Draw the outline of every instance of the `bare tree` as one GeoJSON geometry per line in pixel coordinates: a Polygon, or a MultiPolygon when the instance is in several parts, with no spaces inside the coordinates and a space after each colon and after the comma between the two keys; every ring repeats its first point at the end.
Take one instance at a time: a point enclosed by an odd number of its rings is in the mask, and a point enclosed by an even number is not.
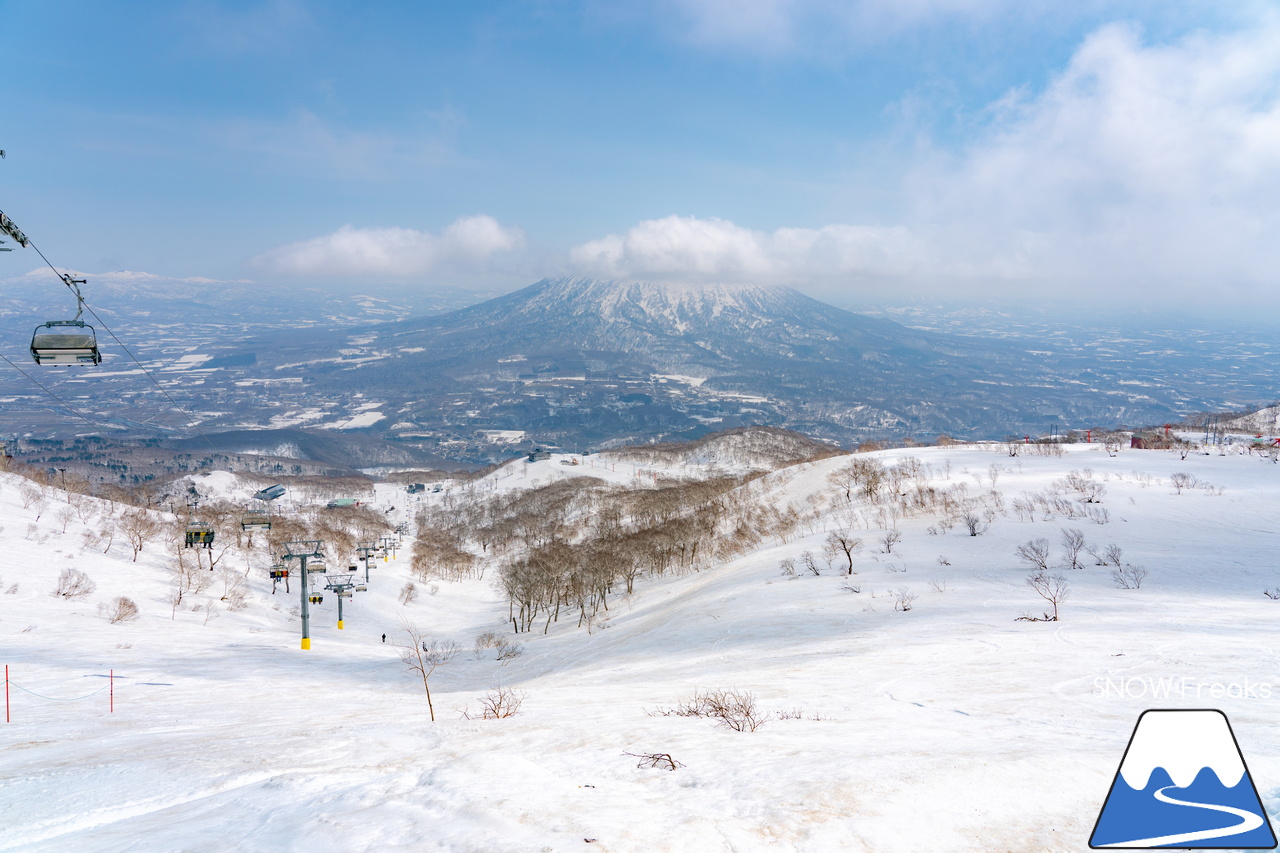
{"type": "Polygon", "coordinates": [[[1050,548],[1048,540],[1044,538],[1037,538],[1016,547],[1015,552],[1019,559],[1031,565],[1041,574],[1047,572],[1050,555],[1050,548]]]}
{"type": "Polygon", "coordinates": [[[1119,545],[1113,544],[1108,545],[1103,555],[1103,565],[1109,564],[1114,565],[1117,569],[1121,567],[1123,556],[1123,551],[1119,545]]]}
{"type": "Polygon", "coordinates": [[[1061,542],[1064,549],[1064,554],[1067,568],[1074,570],[1083,568],[1080,559],[1080,554],[1086,544],[1084,533],[1080,529],[1068,528],[1061,531],[1061,542]]]}
{"type": "Polygon", "coordinates": [[[902,537],[901,533],[896,530],[889,530],[882,536],[880,541],[884,546],[885,553],[892,553],[892,547],[900,541],[902,537]]]}
{"type": "Polygon", "coordinates": [[[820,569],[812,552],[806,549],[801,555],[801,560],[806,570],[815,576],[820,576],[820,569]]]}
{"type": "Polygon", "coordinates": [[[837,529],[829,534],[826,541],[827,547],[835,550],[844,555],[847,562],[846,574],[850,575],[854,574],[853,555],[862,549],[863,543],[860,538],[853,537],[847,529],[837,529]]]}
{"type": "Polygon", "coordinates": [[[1112,578],[1118,587],[1124,589],[1139,589],[1142,582],[1149,573],[1147,569],[1139,565],[1125,564],[1112,572],[1112,578]]]}
{"type": "Polygon", "coordinates": [[[1069,598],[1069,586],[1064,576],[1057,573],[1050,575],[1045,569],[1031,573],[1025,580],[1039,596],[1051,604],[1052,612],[1044,614],[1042,618],[1024,616],[1020,619],[1027,621],[1060,621],[1059,606],[1069,598]]]}
{"type": "Polygon", "coordinates": [[[461,647],[457,642],[427,639],[417,627],[405,622],[402,626],[407,642],[399,647],[401,660],[408,670],[421,677],[429,708],[430,719],[434,721],[434,713],[429,684],[429,678],[437,668],[453,659],[461,651],[461,647]]]}
{"type": "Polygon", "coordinates": [[[136,562],[139,554],[148,540],[155,536],[160,531],[160,525],[151,513],[140,509],[136,509],[125,513],[120,523],[119,529],[132,549],[132,561],[136,562]]]}

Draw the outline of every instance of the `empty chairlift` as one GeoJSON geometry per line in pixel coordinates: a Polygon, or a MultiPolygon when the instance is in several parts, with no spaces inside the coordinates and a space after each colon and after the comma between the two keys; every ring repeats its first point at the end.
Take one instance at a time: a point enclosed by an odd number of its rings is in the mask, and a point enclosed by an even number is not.
{"type": "Polygon", "coordinates": [[[51,321],[38,326],[34,331],[30,348],[34,360],[41,365],[99,365],[102,359],[97,344],[95,331],[92,326],[78,320],[66,321],[51,321]]]}
{"type": "Polygon", "coordinates": [[[272,526],[270,514],[264,510],[246,510],[241,519],[241,528],[245,531],[270,531],[272,526]]]}
{"type": "Polygon", "coordinates": [[[102,360],[94,327],[81,320],[84,304],[78,285],[85,283],[83,279],[75,279],[64,273],[62,279],[77,297],[77,314],[72,320],[50,321],[36,327],[33,333],[30,349],[33,358],[39,365],[98,365],[102,360]]]}

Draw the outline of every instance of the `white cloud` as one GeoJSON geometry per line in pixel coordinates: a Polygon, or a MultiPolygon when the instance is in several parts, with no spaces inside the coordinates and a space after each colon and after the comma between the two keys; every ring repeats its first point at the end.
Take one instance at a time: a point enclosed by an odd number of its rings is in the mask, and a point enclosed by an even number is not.
{"type": "Polygon", "coordinates": [[[990,130],[959,159],[919,170],[911,186],[918,219],[939,229],[935,253],[949,262],[941,272],[1074,283],[1192,286],[1231,282],[1245,285],[1273,280],[1280,257],[1275,199],[1280,192],[1280,25],[1270,16],[1259,27],[1233,35],[1194,35],[1172,45],[1145,46],[1134,29],[1113,24],[1088,37],[1064,71],[1036,96],[1013,93],[993,108],[990,130]]]}
{"type": "Polygon", "coordinates": [[[849,224],[755,232],[725,220],[673,216],[649,221],[576,247],[569,257],[579,272],[606,277],[775,282],[818,288],[892,282],[899,293],[1014,294],[1156,299],[1280,298],[1273,286],[1280,260],[1280,67],[1280,15],[1263,15],[1247,31],[1225,34],[1198,33],[1167,44],[1146,44],[1136,28],[1107,25],[1084,40],[1066,67],[1037,92],[1013,91],[985,111],[983,127],[959,153],[935,152],[909,171],[903,190],[904,215],[896,227],[849,224]]]}
{"type": "Polygon", "coordinates": [[[844,275],[899,273],[912,268],[920,246],[906,229],[832,224],[819,229],[781,228],[771,232],[752,231],[722,219],[671,216],[642,222],[622,234],[610,235],[575,247],[570,253],[570,262],[579,273],[602,277],[711,282],[810,283],[844,275]]]}
{"type": "Polygon", "coordinates": [[[278,247],[251,260],[250,265],[270,272],[325,277],[345,277],[367,275],[402,277],[442,270],[470,271],[484,266],[494,255],[519,248],[523,243],[523,232],[517,228],[503,226],[490,216],[479,215],[458,219],[439,234],[405,228],[357,228],[347,225],[330,234],[278,247]]]}

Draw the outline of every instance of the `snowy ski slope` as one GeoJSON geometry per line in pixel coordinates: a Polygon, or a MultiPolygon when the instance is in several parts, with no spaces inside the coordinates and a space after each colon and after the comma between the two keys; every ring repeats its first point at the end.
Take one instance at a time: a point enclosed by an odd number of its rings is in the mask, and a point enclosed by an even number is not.
{"type": "MultiPolygon", "coordinates": [[[[107,554],[84,545],[106,508],[63,520],[63,494],[52,490],[42,509],[24,507],[19,478],[0,474],[0,663],[9,665],[11,716],[0,745],[0,850],[9,851],[903,851],[1076,851],[1084,848],[1135,721],[1146,707],[1221,708],[1230,718],[1264,803],[1274,818],[1280,805],[1278,602],[1262,592],[1280,585],[1275,518],[1280,507],[1280,466],[1234,451],[1189,455],[1124,449],[1113,459],[1097,445],[1068,445],[1065,457],[1009,456],[998,446],[907,449],[873,454],[887,463],[912,455],[928,465],[939,488],[965,481],[972,495],[990,491],[993,463],[1006,510],[978,537],[959,526],[931,535],[936,516],[897,519],[901,541],[883,554],[876,514],[837,512],[727,564],[688,576],[638,580],[634,597],[612,599],[607,622],[590,633],[567,620],[542,633],[518,635],[524,653],[505,663],[471,649],[478,633],[511,631],[493,567],[479,580],[432,583],[407,607],[396,596],[410,575],[408,551],[373,568],[369,593],[356,594],[339,632],[331,596],[312,611],[312,650],[298,650],[297,594],[271,593],[264,564],[249,565],[250,606],[236,613],[218,605],[218,584],[171,615],[166,557],[156,543],[133,563],[120,539],[107,554]],[[1151,572],[1139,589],[1118,589],[1107,566],[1059,569],[1071,586],[1059,623],[1014,621],[1043,610],[1013,549],[1031,538],[1048,537],[1057,559],[1062,528],[1080,528],[1095,547],[1114,543],[1151,572]],[[1110,521],[1018,519],[1011,501],[1088,467],[1103,485],[1110,521]],[[734,732],[705,719],[657,714],[716,687],[751,691],[770,720],[755,732],[734,732]],[[421,684],[402,668],[396,649],[405,620],[465,650],[431,677],[437,722],[429,722],[421,684]],[[861,517],[864,546],[851,577],[819,561],[820,575],[783,576],[780,561],[813,551],[842,519],[861,517]],[[495,686],[513,687],[525,696],[519,714],[499,721],[462,718],[495,686]],[[89,597],[67,600],[50,595],[67,566],[84,571],[98,586],[89,597]],[[142,613],[137,621],[111,625],[97,609],[121,594],[135,599],[142,613]],[[639,768],[627,753],[668,753],[683,765],[673,772],[639,768]],[[1214,488],[1174,489],[1175,472],[1187,472],[1214,488]],[[897,589],[917,595],[911,611],[894,609],[897,589]],[[114,714],[105,689],[114,670],[114,714]]],[[[587,457],[576,467],[551,460],[507,464],[470,489],[518,489],[584,475],[637,486],[676,473],[587,457]]],[[[850,459],[838,457],[775,472],[747,486],[760,501],[826,507],[837,491],[827,477],[850,459]]],[[[412,509],[402,489],[381,484],[375,503],[412,509]]],[[[205,485],[229,495],[244,487],[222,473],[205,485]]],[[[427,504],[464,491],[453,485],[418,497],[427,504]]]]}

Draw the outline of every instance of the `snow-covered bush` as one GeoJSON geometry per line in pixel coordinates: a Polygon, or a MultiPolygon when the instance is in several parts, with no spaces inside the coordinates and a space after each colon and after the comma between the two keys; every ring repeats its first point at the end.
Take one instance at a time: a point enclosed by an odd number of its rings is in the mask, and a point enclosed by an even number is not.
{"type": "Polygon", "coordinates": [[[66,568],[60,573],[57,586],[53,594],[68,599],[86,596],[92,594],[96,588],[96,584],[82,571],[72,568],[66,568]]]}
{"type": "Polygon", "coordinates": [[[113,624],[136,620],[139,616],[139,608],[133,600],[124,596],[116,597],[109,605],[99,605],[99,612],[113,624]]]}

